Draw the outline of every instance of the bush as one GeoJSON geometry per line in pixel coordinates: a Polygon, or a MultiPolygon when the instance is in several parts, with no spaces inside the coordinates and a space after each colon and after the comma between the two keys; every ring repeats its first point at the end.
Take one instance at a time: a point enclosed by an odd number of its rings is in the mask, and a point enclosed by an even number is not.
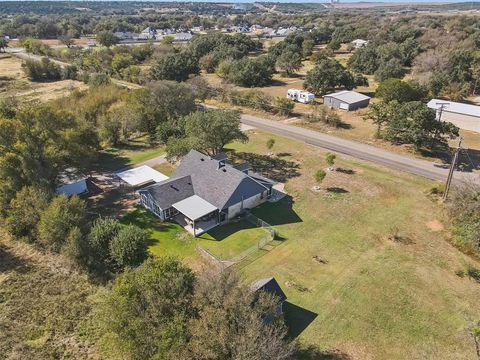
{"type": "Polygon", "coordinates": [[[110,244],[110,254],[113,261],[121,268],[137,266],[141,264],[148,256],[148,235],[145,231],[138,227],[133,225],[129,225],[121,229],[118,233],[112,240],[110,244]]]}
{"type": "Polygon", "coordinates": [[[53,62],[47,58],[43,58],[39,61],[35,60],[26,60],[22,65],[23,70],[28,78],[33,81],[43,81],[60,80],[62,74],[60,66],[53,62]]]}
{"type": "Polygon", "coordinates": [[[339,116],[333,109],[329,109],[323,106],[319,107],[315,107],[315,111],[305,116],[306,121],[310,123],[314,123],[321,122],[327,125],[335,127],[341,127],[343,123],[342,122],[339,116]]]}
{"type": "Polygon", "coordinates": [[[84,201],[75,196],[69,198],[63,194],[54,198],[42,214],[38,226],[38,241],[44,246],[52,251],[59,252],[65,244],[72,231],[78,231],[74,228],[84,229],[86,224],[86,207],[84,201]]]}
{"type": "Polygon", "coordinates": [[[325,158],[327,163],[329,166],[333,166],[336,158],[336,155],[332,153],[327,153],[325,158]]]}
{"type": "Polygon", "coordinates": [[[318,170],[315,174],[315,180],[318,182],[316,183],[321,183],[324,179],[326,176],[326,172],[323,170],[322,169],[318,170]]]}
{"type": "Polygon", "coordinates": [[[293,101],[284,97],[278,97],[274,99],[274,102],[275,110],[279,115],[284,116],[290,116],[292,115],[295,104],[293,101]]]}
{"type": "Polygon", "coordinates": [[[269,140],[268,138],[266,145],[268,149],[272,149],[275,143],[275,139],[271,138],[269,140]]]}
{"type": "Polygon", "coordinates": [[[110,244],[112,239],[116,237],[120,231],[122,227],[118,220],[111,218],[99,218],[94,221],[93,225],[91,228],[89,236],[89,243],[92,249],[99,258],[103,260],[109,258],[110,248],[110,244]]]}

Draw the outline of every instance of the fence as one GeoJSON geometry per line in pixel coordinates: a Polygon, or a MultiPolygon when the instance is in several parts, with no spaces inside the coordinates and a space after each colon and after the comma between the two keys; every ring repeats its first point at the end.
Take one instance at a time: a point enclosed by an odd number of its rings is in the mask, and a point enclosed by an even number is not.
{"type": "Polygon", "coordinates": [[[254,245],[243,251],[232,258],[228,260],[221,260],[216,257],[207,250],[202,247],[197,243],[196,245],[196,249],[200,254],[202,256],[217,267],[221,269],[227,268],[241,261],[259,249],[263,248],[268,244],[272,242],[276,237],[276,231],[271,225],[247,211],[243,215],[245,219],[253,224],[258,227],[264,229],[266,233],[264,237],[261,239],[254,245]]]}

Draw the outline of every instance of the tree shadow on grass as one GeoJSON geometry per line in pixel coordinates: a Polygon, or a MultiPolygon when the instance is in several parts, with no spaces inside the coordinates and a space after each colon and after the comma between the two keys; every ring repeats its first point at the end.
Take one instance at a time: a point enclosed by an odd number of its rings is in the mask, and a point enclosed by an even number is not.
{"type": "Polygon", "coordinates": [[[295,211],[293,208],[294,201],[290,196],[286,196],[277,202],[272,203],[268,202],[261,205],[257,207],[252,210],[252,214],[266,222],[270,225],[273,226],[304,222],[295,211]]]}
{"type": "Polygon", "coordinates": [[[12,253],[10,249],[6,246],[4,244],[0,244],[0,273],[10,271],[15,271],[21,273],[27,273],[31,268],[30,266],[24,258],[21,258],[12,253]]]}
{"type": "Polygon", "coordinates": [[[343,188],[337,187],[328,187],[326,190],[329,192],[338,194],[342,194],[349,193],[349,191],[343,188]]]}
{"type": "Polygon", "coordinates": [[[296,354],[296,358],[303,360],[351,360],[352,358],[351,356],[338,350],[322,350],[312,345],[307,346],[303,346],[297,350],[296,354]]]}
{"type": "Polygon", "coordinates": [[[253,170],[269,178],[278,182],[285,182],[289,179],[300,176],[299,168],[300,168],[299,164],[292,161],[260,154],[241,152],[232,152],[229,154],[234,163],[240,163],[247,162],[251,166],[253,170]]]}
{"type": "Polygon", "coordinates": [[[286,323],[288,328],[288,336],[293,339],[297,337],[314,321],[318,314],[308,310],[286,301],[283,305],[284,314],[286,323]]]}

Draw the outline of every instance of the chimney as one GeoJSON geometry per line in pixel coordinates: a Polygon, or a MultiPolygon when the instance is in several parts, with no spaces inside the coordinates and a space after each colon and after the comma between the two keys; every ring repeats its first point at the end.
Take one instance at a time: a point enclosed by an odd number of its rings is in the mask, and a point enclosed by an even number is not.
{"type": "Polygon", "coordinates": [[[220,160],[222,161],[218,161],[218,168],[216,169],[220,169],[224,167],[225,167],[225,160],[220,160]]]}

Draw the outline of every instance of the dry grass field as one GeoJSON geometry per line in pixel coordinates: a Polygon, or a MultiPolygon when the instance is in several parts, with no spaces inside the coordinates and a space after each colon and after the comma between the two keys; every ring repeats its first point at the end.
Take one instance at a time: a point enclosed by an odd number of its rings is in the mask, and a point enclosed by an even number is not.
{"type": "Polygon", "coordinates": [[[22,69],[22,60],[10,55],[0,55],[0,98],[15,97],[20,100],[31,101],[35,100],[42,101],[47,101],[68,95],[73,91],[77,89],[86,89],[87,85],[79,81],[71,80],[66,80],[51,82],[32,82],[27,79],[22,69]]]}
{"type": "Polygon", "coordinates": [[[270,174],[286,178],[286,190],[293,199],[275,204],[268,204],[254,210],[255,214],[276,227],[283,240],[282,244],[239,266],[247,282],[274,275],[287,294],[286,316],[292,327],[291,334],[305,344],[315,344],[325,350],[334,350],[337,355],[327,358],[340,359],[476,359],[475,349],[468,331],[469,321],[478,321],[480,284],[468,278],[458,276],[457,272],[470,264],[478,267],[480,263],[463,254],[448,242],[448,223],[444,217],[441,205],[426,195],[433,183],[424,179],[345,158],[338,158],[335,165],[340,171],[328,171],[320,191],[313,191],[315,170],[326,168],[325,153],[318,149],[302,143],[252,130],[249,143],[229,146],[258,167],[268,169],[268,163],[283,171],[270,174]],[[275,138],[274,149],[268,149],[266,143],[269,138],[275,138]],[[268,161],[267,153],[280,154],[268,161]]]}

